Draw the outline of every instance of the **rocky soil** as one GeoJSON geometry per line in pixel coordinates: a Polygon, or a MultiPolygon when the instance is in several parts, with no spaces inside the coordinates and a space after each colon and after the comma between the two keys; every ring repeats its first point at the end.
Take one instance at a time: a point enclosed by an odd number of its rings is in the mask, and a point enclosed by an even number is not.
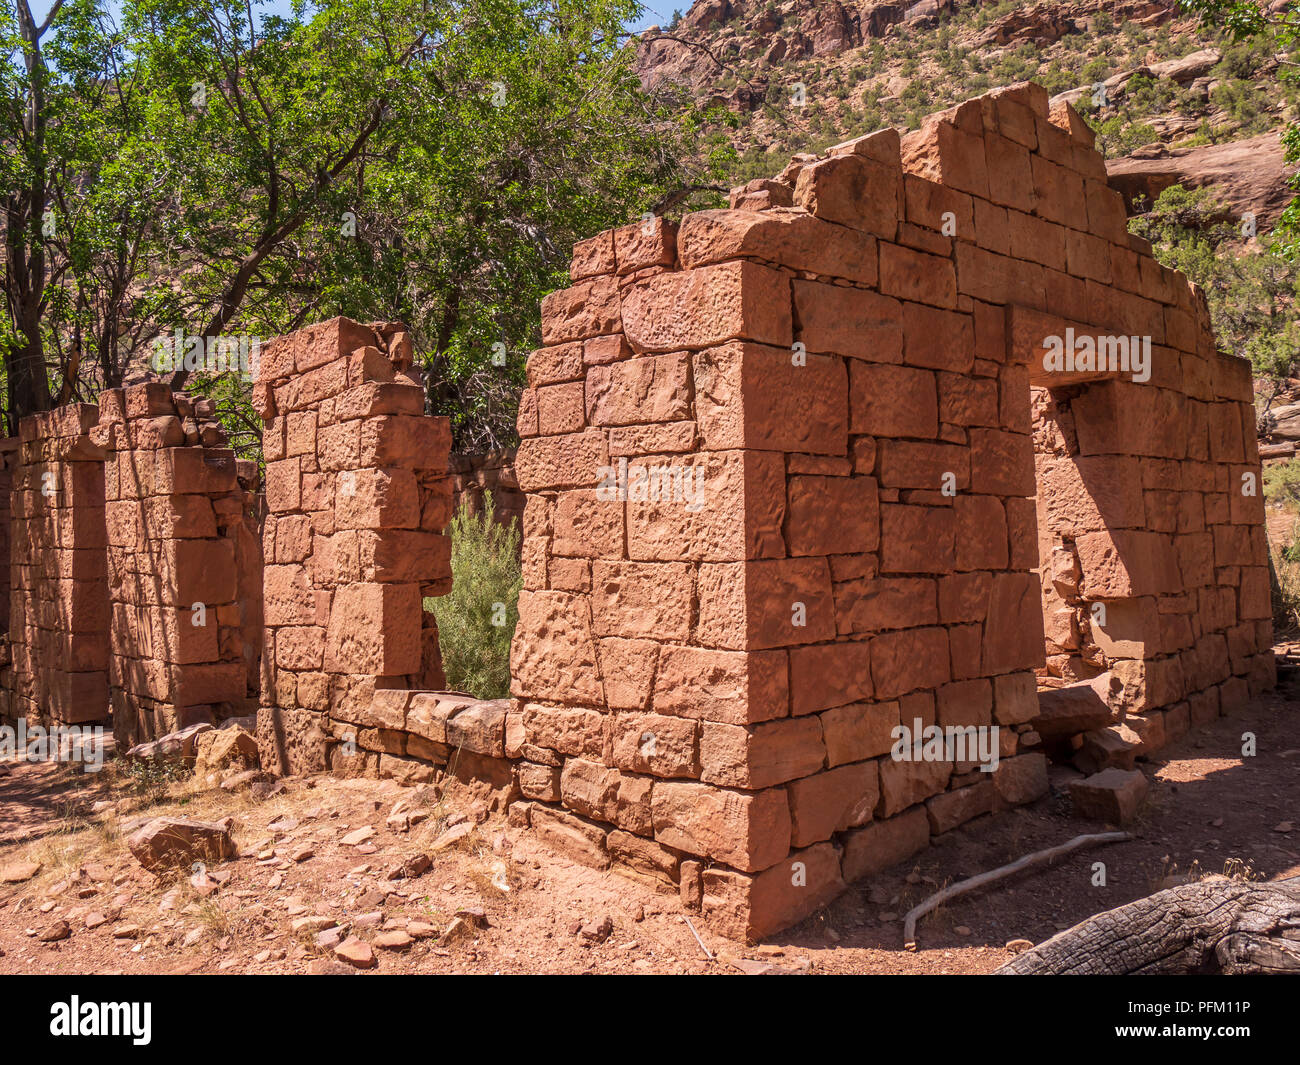
{"type": "Polygon", "coordinates": [[[973,973],[991,971],[1015,953],[1093,914],[1190,878],[1217,873],[1268,880],[1300,873],[1300,817],[1295,798],[1300,749],[1293,746],[1295,698],[1288,692],[1258,700],[1139,765],[1152,786],[1130,842],[1087,851],[953,903],[921,921],[917,952],[903,950],[902,919],[907,910],[942,886],[1104,826],[1078,817],[1068,796],[1073,770],[1054,770],[1052,794],[1030,807],[968,823],[904,866],[853,887],[825,910],[763,945],[748,947],[714,936],[703,919],[648,884],[578,866],[544,849],[473,798],[377,781],[314,777],[226,790],[194,778],[172,782],[147,778],[118,758],[96,775],[53,764],[0,763],[0,973],[529,973],[973,973]],[[212,823],[233,838],[234,858],[147,871],[128,845],[142,826],[163,815],[212,823]],[[1258,754],[1241,756],[1246,733],[1256,736],[1258,754]],[[1106,886],[1095,886],[1097,861],[1105,862],[1106,886]]]}

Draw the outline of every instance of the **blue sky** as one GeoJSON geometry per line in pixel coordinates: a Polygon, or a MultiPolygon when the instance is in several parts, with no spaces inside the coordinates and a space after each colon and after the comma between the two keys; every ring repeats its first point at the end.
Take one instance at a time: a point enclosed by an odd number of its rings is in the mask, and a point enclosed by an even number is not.
{"type": "MultiPolygon", "coordinates": [[[[628,28],[632,30],[640,30],[652,25],[666,26],[671,20],[673,5],[662,0],[651,0],[643,17],[630,23],[628,28]]],[[[290,8],[289,0],[271,0],[270,3],[260,6],[259,11],[264,14],[287,14],[290,8]]],[[[43,20],[51,7],[53,0],[32,0],[32,12],[38,22],[43,20]]],[[[684,12],[690,8],[690,0],[675,0],[684,12]]],[[[116,11],[119,5],[113,0],[109,0],[111,8],[116,11]]]]}
{"type": "MultiPolygon", "coordinates": [[[[652,25],[658,25],[665,28],[671,21],[674,6],[661,0],[652,0],[651,4],[645,4],[646,10],[644,17],[630,24],[629,29],[640,30],[652,25]]],[[[676,0],[680,10],[684,13],[691,7],[691,0],[676,0]]]]}

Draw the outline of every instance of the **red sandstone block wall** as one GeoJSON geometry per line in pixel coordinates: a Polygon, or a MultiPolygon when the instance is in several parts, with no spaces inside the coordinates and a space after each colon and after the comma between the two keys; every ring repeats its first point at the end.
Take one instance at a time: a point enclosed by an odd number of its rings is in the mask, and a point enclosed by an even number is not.
{"type": "Polygon", "coordinates": [[[36,722],[83,723],[108,720],[108,603],[102,450],[89,437],[98,415],[95,405],[75,404],[21,420],[18,456],[12,478],[10,542],[11,579],[9,639],[12,649],[12,668],[3,673],[8,716],[36,722]]]}
{"type": "Polygon", "coordinates": [[[443,534],[452,500],[446,464],[451,442],[448,421],[424,415],[424,394],[406,331],[394,324],[369,326],[338,318],[274,340],[263,352],[253,399],[263,419],[267,514],[263,536],[265,637],[258,731],[263,765],[286,772],[387,770],[390,775],[406,777],[416,759],[408,758],[405,713],[411,689],[438,689],[444,682],[433,613],[422,608],[424,598],[444,594],[450,586],[450,546],[443,534]],[[393,710],[376,691],[399,690],[401,706],[393,710]]]}
{"type": "MultiPolygon", "coordinates": [[[[13,471],[18,459],[19,440],[15,439],[0,440],[0,626],[7,635],[10,622],[8,605],[10,600],[11,582],[10,578],[11,530],[12,515],[10,493],[12,489],[13,471]]],[[[7,693],[12,690],[12,647],[7,639],[0,643],[0,718],[7,717],[7,693]]]]}
{"type": "MultiPolygon", "coordinates": [[[[1034,671],[1047,669],[1035,495],[1040,495],[1031,386],[1048,312],[1098,333],[1149,334],[1158,348],[1154,389],[1115,380],[1046,384],[1077,389],[1101,438],[1108,416],[1135,427],[1121,450],[1136,457],[1144,479],[1161,453],[1148,446],[1190,394],[1230,436],[1249,399],[1249,375],[1214,355],[1202,298],[1127,235],[1123,206],[1083,125],[1068,107],[1051,113],[1038,86],[1017,86],[951,109],[902,139],[890,129],[794,163],[778,178],[733,191],[733,208],[606,232],[575,247],[570,288],[548,296],[519,419],[518,477],[526,495],[523,594],[513,656],[515,702],[506,733],[533,828],[599,866],[613,863],[677,888],[728,932],[754,936],[792,922],[833,896],[845,881],[896,862],[967,819],[1044,792],[1047,765],[1028,722],[1038,713],[1034,671]],[[908,762],[891,757],[893,726],[922,723],[997,728],[1001,765],[989,775],[970,762],[908,762]],[[686,507],[674,488],[703,476],[702,506],[686,507]],[[638,491],[608,492],[635,465],[645,469],[638,491]]],[[[1229,587],[1240,600],[1242,654],[1266,683],[1266,633],[1255,623],[1254,573],[1264,562],[1259,512],[1239,503],[1240,525],[1219,521],[1223,580],[1191,582],[1169,570],[1170,594],[1204,631],[1222,630],[1229,587]]],[[[1162,445],[1218,489],[1258,459],[1192,434],[1162,445]]],[[[1156,686],[1145,655],[1136,698],[1153,707],[1184,694],[1156,686]]],[[[1158,560],[1141,557],[1131,567],[1146,582],[1158,560]]]]}
{"type": "Polygon", "coordinates": [[[1154,750],[1273,684],[1271,601],[1262,491],[1248,367],[1207,347],[1202,350],[1203,370],[1143,386],[1119,380],[1088,388],[1035,392],[1040,492],[1042,583],[1047,630],[1049,682],[1077,682],[1108,673],[1113,701],[1147,750],[1154,750]]]}
{"type": "Polygon", "coordinates": [[[481,513],[486,493],[491,492],[493,500],[493,518],[502,525],[514,521],[522,525],[524,497],[520,491],[514,468],[515,448],[483,453],[455,453],[450,456],[449,467],[452,490],[452,513],[465,504],[472,512],[481,513]]]}
{"type": "MultiPolygon", "coordinates": [[[[11,539],[10,522],[12,517],[10,494],[12,487],[14,468],[18,459],[19,441],[15,439],[0,440],[0,602],[8,603],[10,584],[10,547],[11,539]]],[[[8,610],[0,611],[0,627],[7,631],[9,623],[8,610]]]]}
{"type": "Polygon", "coordinates": [[[110,680],[115,735],[123,746],[146,741],[198,722],[212,723],[256,710],[258,632],[249,646],[248,624],[260,601],[260,581],[241,580],[241,574],[261,571],[248,549],[256,546],[255,496],[257,464],[237,459],[215,417],[215,402],[173,393],[165,383],[154,382],[103,392],[94,436],[107,452],[105,467],[108,576],[112,610],[110,680]]]}

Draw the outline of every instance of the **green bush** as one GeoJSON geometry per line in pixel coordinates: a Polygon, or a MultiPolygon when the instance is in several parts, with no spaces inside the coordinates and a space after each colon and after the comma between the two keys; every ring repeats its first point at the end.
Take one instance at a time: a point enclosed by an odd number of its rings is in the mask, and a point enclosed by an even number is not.
{"type": "MultiPolygon", "coordinates": [[[[1265,500],[1271,503],[1294,506],[1300,501],[1300,459],[1293,458],[1283,463],[1273,463],[1263,468],[1263,492],[1265,500]]],[[[1300,560],[1295,554],[1296,545],[1292,544],[1285,549],[1283,557],[1292,562],[1300,560]]]]}
{"type": "Polygon", "coordinates": [[[1270,578],[1275,636],[1293,636],[1300,631],[1300,566],[1296,563],[1300,554],[1300,545],[1293,536],[1291,546],[1279,550],[1278,544],[1270,547],[1270,578]]]}
{"type": "Polygon", "coordinates": [[[492,494],[487,492],[481,514],[474,513],[463,503],[450,522],[452,589],[446,596],[425,600],[425,609],[435,613],[448,689],[465,691],[483,699],[500,698],[510,694],[510,645],[518,618],[518,599],[522,585],[519,525],[513,520],[505,527],[492,520],[492,494]]]}
{"type": "Polygon", "coordinates": [[[1084,65],[1081,72],[1082,83],[1091,84],[1105,80],[1111,74],[1113,64],[1111,59],[1106,56],[1097,56],[1084,65]]]}

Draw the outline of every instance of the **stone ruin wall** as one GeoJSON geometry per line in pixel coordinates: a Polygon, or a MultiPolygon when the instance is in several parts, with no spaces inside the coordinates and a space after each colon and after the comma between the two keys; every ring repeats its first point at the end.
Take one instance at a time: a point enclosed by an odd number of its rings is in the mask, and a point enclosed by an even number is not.
{"type": "Polygon", "coordinates": [[[1155,750],[1274,684],[1270,581],[1254,409],[1248,363],[1216,354],[1206,321],[1182,319],[1182,335],[1167,334],[1166,345],[1153,349],[1156,374],[1146,385],[1124,380],[1033,392],[1043,608],[1046,627],[1046,684],[1092,686],[1124,714],[1121,733],[1145,750],[1155,750]]]}
{"type": "MultiPolygon", "coordinates": [[[[12,439],[0,440],[0,631],[8,632],[10,621],[8,606],[11,588],[11,494],[14,468],[18,459],[19,441],[12,439]]],[[[12,647],[6,640],[0,643],[0,692],[4,689],[3,670],[12,664],[12,647]]]]}
{"type": "Polygon", "coordinates": [[[340,318],[279,338],[263,350],[253,401],[263,419],[267,514],[263,538],[265,643],[258,735],[263,767],[298,774],[332,768],[336,773],[379,775],[409,782],[432,780],[435,767],[509,791],[514,778],[503,757],[505,704],[440,691],[445,685],[434,614],[425,602],[451,589],[450,542],[443,532],[451,513],[452,483],[448,471],[451,432],[447,419],[425,416],[423,382],[412,364],[410,335],[394,324],[367,326],[340,318]]]}
{"type": "MultiPolygon", "coordinates": [[[[434,616],[424,605],[450,588],[449,542],[443,534],[452,501],[448,422],[424,416],[424,388],[412,368],[409,336],[394,323],[369,326],[338,318],[276,340],[264,352],[253,399],[264,419],[265,494],[254,462],[235,459],[208,399],[193,400],[158,381],[104,392],[98,405],[72,405],[22,421],[22,437],[4,446],[5,563],[0,574],[12,581],[7,660],[0,664],[0,717],[37,724],[111,723],[123,749],[187,727],[256,715],[263,765],[278,772],[378,773],[409,782],[432,779],[434,766],[506,798],[513,787],[513,769],[503,760],[506,704],[446,692],[434,616]]],[[[475,486],[510,480],[509,454],[469,475],[475,486]]]]}
{"type": "Polygon", "coordinates": [[[449,462],[452,491],[452,514],[456,513],[463,504],[475,513],[481,513],[487,492],[493,496],[493,519],[504,526],[514,521],[522,528],[525,498],[519,487],[514,467],[516,449],[508,448],[488,452],[474,453],[452,453],[449,462]]]}
{"type": "Polygon", "coordinates": [[[10,662],[0,669],[0,716],[44,724],[111,723],[123,748],[198,722],[214,723],[255,709],[261,622],[260,550],[256,541],[255,462],[237,462],[213,416],[212,400],[192,400],[159,382],[103,392],[99,405],[77,404],[22,420],[17,450],[5,467],[11,481],[5,530],[10,577],[10,662]]]}
{"type": "Polygon", "coordinates": [[[605,232],[575,247],[571,287],[548,297],[520,408],[516,483],[506,459],[450,463],[447,420],[428,417],[404,328],[334,319],[275,340],[263,352],[253,397],[264,424],[265,498],[211,421],[212,407],[152,383],[25,420],[6,452],[10,510],[10,662],[0,664],[0,713],[43,721],[106,720],[130,743],[200,720],[238,716],[255,703],[262,766],[281,773],[373,774],[411,782],[457,777],[509,807],[511,821],[577,858],[673,890],[726,934],[753,939],[798,921],[856,879],[898,862],[969,819],[1035,799],[1047,789],[1040,689],[1085,687],[1147,752],[1273,683],[1267,557],[1248,365],[1216,353],[1202,296],[1127,233],[1123,206],[1079,117],[1023,84],[935,115],[913,134],[887,130],[793,162],[780,176],[733,190],[731,208],[605,232]],[[524,587],[512,656],[512,700],[481,701],[445,688],[431,599],[450,589],[448,521],[454,496],[515,484],[524,495],[524,587]],[[1114,373],[1046,374],[1044,341],[1069,327],[1079,336],[1150,336],[1154,358],[1149,382],[1114,373]],[[975,760],[896,760],[892,729],[914,724],[997,728],[998,769],[986,774],[975,760]]]}
{"type": "Polygon", "coordinates": [[[103,453],[89,436],[96,423],[97,408],[90,404],[73,404],[21,420],[10,494],[10,663],[0,673],[4,718],[25,718],[32,723],[78,724],[108,721],[109,618],[103,453]]]}
{"type": "Polygon", "coordinates": [[[215,401],[174,394],[168,385],[158,382],[102,392],[93,437],[103,446],[111,620],[110,695],[115,736],[122,749],[200,723],[211,724],[256,712],[260,627],[261,577],[255,518],[257,471],[254,461],[237,459],[215,417],[215,401]]]}
{"type": "Polygon", "coordinates": [[[1050,111],[1043,89],[1024,84],[940,113],[901,139],[890,129],[793,162],[781,176],[733,191],[732,208],[600,234],[575,248],[570,288],[548,297],[520,415],[519,481],[526,494],[523,592],[512,663],[515,701],[506,736],[533,829],[599,867],[614,863],[676,887],[727,933],[754,937],[791,923],[833,897],[846,882],[897,862],[969,818],[1034,799],[1047,789],[1036,688],[1071,675],[1060,611],[1105,603],[1113,639],[1097,634],[1113,721],[1137,713],[1145,749],[1154,749],[1184,721],[1272,684],[1266,557],[1259,498],[1239,495],[1240,473],[1258,475],[1248,366],[1215,352],[1203,296],[1128,235],[1124,209],[1084,124],[1067,106],[1050,111]],[[1141,385],[1114,373],[1042,378],[1043,341],[1070,323],[1089,335],[1151,336],[1156,357],[1152,381],[1141,385]],[[971,762],[914,762],[890,758],[893,726],[923,724],[999,726],[1000,764],[990,775],[971,762]],[[620,463],[704,473],[705,505],[598,495],[598,485],[620,463]],[[1141,646],[1120,645],[1137,610],[1141,646]],[[1118,488],[1132,508],[1108,523],[1118,488]],[[1071,592],[1065,549],[1082,572],[1071,592]]]}

